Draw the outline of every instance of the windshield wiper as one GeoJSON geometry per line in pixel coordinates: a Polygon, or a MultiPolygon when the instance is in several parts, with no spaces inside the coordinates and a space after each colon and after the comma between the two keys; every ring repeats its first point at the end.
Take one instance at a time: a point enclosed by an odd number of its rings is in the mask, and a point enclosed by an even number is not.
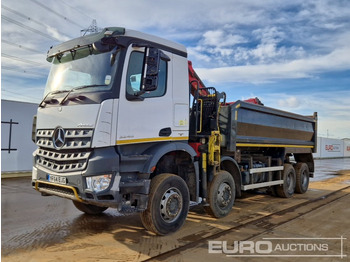
{"type": "Polygon", "coordinates": [[[69,91],[61,101],[59,104],[62,105],[65,103],[70,94],[74,91],[87,88],[102,86],[108,86],[106,85],[99,84],[95,84],[93,85],[86,85],[74,88],[69,91]]]}
{"type": "Polygon", "coordinates": [[[67,92],[70,90],[58,90],[56,91],[48,92],[47,94],[42,100],[39,105],[39,107],[44,107],[44,102],[45,104],[53,102],[58,102],[58,100],[56,99],[50,98],[52,99],[47,99],[48,96],[51,95],[67,92]]]}

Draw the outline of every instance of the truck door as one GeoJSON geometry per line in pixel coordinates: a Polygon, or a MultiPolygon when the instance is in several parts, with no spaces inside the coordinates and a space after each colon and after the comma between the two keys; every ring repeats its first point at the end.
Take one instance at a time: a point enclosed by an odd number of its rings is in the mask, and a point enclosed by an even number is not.
{"type": "MultiPolygon", "coordinates": [[[[158,72],[158,82],[156,90],[147,92],[140,94],[142,75],[144,65],[145,53],[145,47],[135,47],[131,45],[128,49],[126,56],[123,72],[121,84],[119,104],[118,115],[117,138],[117,145],[164,141],[172,140],[173,107],[172,94],[172,62],[165,59],[160,60],[158,72]]],[[[172,54],[167,52],[163,52],[171,59],[172,54]]]]}

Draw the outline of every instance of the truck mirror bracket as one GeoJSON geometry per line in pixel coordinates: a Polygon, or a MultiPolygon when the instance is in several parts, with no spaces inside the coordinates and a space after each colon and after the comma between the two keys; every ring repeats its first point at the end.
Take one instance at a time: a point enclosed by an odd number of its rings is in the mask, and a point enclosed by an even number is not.
{"type": "Polygon", "coordinates": [[[158,48],[152,47],[146,47],[145,54],[144,65],[144,69],[142,83],[141,91],[143,92],[152,91],[156,90],[158,85],[158,76],[160,60],[160,51],[158,48]]]}

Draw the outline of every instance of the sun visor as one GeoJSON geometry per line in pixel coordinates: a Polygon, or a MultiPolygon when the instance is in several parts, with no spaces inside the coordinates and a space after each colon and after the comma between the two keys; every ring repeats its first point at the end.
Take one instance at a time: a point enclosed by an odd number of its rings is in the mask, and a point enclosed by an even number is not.
{"type": "Polygon", "coordinates": [[[99,41],[104,38],[113,38],[119,35],[124,35],[125,33],[125,28],[117,27],[112,27],[108,28],[104,28],[101,32],[88,35],[73,39],[50,48],[47,54],[47,61],[51,62],[54,56],[61,53],[74,49],[79,48],[85,46],[91,45],[94,43],[99,41]]]}

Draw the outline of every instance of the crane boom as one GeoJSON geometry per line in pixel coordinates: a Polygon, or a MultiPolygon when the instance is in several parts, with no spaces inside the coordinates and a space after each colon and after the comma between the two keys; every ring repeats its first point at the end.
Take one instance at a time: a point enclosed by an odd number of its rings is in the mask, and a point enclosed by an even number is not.
{"type": "MultiPolygon", "coordinates": [[[[198,75],[193,68],[192,63],[191,61],[188,61],[189,81],[191,88],[191,93],[194,97],[198,89],[198,91],[200,96],[205,96],[209,95],[208,91],[204,88],[206,87],[198,75]]],[[[260,99],[256,97],[254,98],[250,98],[242,101],[244,101],[250,103],[259,105],[263,105],[263,103],[259,100],[260,99]]],[[[232,104],[235,102],[229,102],[225,104],[232,104]]]]}
{"type": "Polygon", "coordinates": [[[188,61],[189,80],[189,81],[191,88],[191,93],[194,97],[198,89],[201,96],[205,96],[207,95],[207,91],[202,89],[206,87],[195,71],[192,66],[192,62],[190,61],[188,61]]]}

